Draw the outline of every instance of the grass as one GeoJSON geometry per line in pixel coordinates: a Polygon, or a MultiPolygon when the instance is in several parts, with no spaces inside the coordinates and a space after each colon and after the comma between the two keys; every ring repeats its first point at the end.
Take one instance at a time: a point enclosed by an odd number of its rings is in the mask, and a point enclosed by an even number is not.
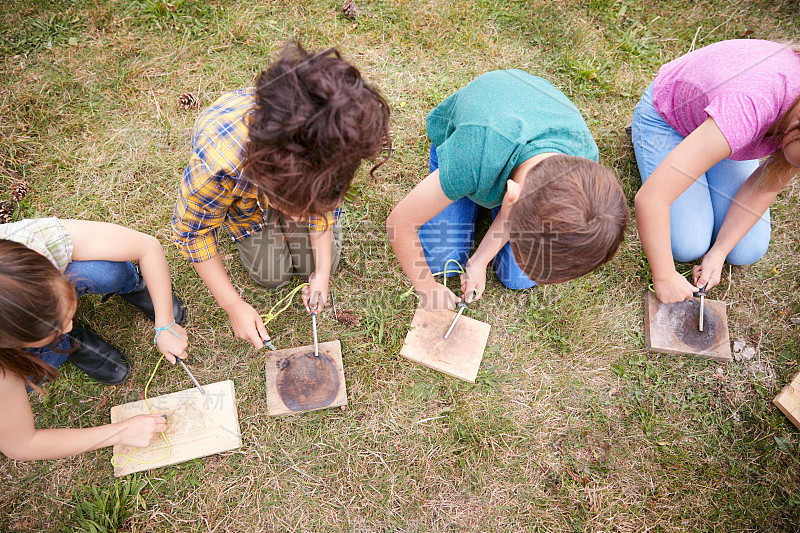
{"type": "MultiPolygon", "coordinates": [[[[362,1],[356,22],[343,18],[338,2],[102,0],[11,0],[0,5],[0,200],[4,200],[11,170],[32,179],[33,190],[20,207],[22,215],[88,218],[124,224],[170,241],[169,222],[178,184],[188,157],[190,129],[198,112],[177,109],[177,96],[190,90],[207,106],[222,92],[247,85],[287,39],[298,36],[309,48],[337,47],[381,88],[391,105],[396,151],[374,182],[361,170],[346,214],[343,260],[331,287],[337,305],[362,315],[360,328],[341,326],[328,314],[320,322],[322,340],[342,339],[349,407],[276,420],[267,416],[263,380],[264,357],[233,338],[227,319],[189,265],[173,248],[167,248],[176,289],[189,306],[192,367],[201,382],[235,379],[244,445],[238,450],[115,482],[108,449],[60,461],[21,463],[0,459],[0,531],[80,531],[87,515],[124,500],[125,510],[106,519],[125,518],[121,531],[287,531],[796,532],[800,521],[798,432],[770,402],[797,369],[800,354],[793,317],[799,316],[798,183],[788,186],[773,207],[773,242],[767,255],[752,267],[734,267],[713,297],[727,295],[731,336],[758,348],[755,360],[723,364],[644,352],[641,296],[650,275],[633,227],[614,262],[573,283],[519,292],[506,291],[492,275],[486,295],[472,313],[494,326],[476,384],[461,383],[397,357],[416,302],[399,296],[409,287],[386,241],[382,223],[395,203],[427,173],[425,114],[446,96],[484,71],[515,66],[548,78],[578,105],[597,140],[603,162],[616,172],[631,203],[640,179],[624,131],[636,101],[662,64],[694,47],[737,36],[779,39],[799,34],[797,2],[583,0],[362,1]],[[138,497],[114,496],[135,484],[138,497]]],[[[105,424],[109,406],[137,399],[155,362],[147,321],[116,298],[82,300],[77,319],[97,329],[133,357],[134,372],[127,386],[103,388],[69,367],[48,389],[48,397],[31,399],[39,427],[105,424]]],[[[268,309],[285,291],[269,292],[255,286],[244,273],[232,244],[224,243],[221,253],[235,286],[258,308],[268,309]]],[[[308,344],[311,326],[297,305],[274,322],[271,331],[281,347],[308,344]]],[[[153,381],[153,396],[188,387],[181,369],[168,368],[153,381]]]]}

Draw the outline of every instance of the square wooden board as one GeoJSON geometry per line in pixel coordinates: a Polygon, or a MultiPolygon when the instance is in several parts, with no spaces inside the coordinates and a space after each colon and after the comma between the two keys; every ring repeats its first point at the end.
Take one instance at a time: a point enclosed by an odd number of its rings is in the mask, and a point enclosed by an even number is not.
{"type": "Polygon", "coordinates": [[[287,415],[347,405],[347,396],[340,340],[318,343],[320,357],[315,357],[313,345],[267,352],[266,369],[267,412],[271,416],[287,415]]]}
{"type": "Polygon", "coordinates": [[[789,384],[784,387],[781,392],[773,401],[773,402],[789,419],[796,427],[800,428],[800,373],[798,373],[789,384]]]}
{"type": "Polygon", "coordinates": [[[491,325],[466,316],[467,310],[461,315],[447,340],[442,339],[456,315],[454,311],[432,312],[417,308],[400,354],[404,357],[454,377],[474,383],[487,342],[491,325]]]}
{"type": "Polygon", "coordinates": [[[695,300],[664,304],[659,301],[653,292],[647,291],[644,298],[644,326],[646,349],[650,351],[668,354],[688,354],[723,362],[732,360],[725,302],[705,298],[704,331],[699,333],[699,300],[695,300]]]}
{"type": "MultiPolygon", "coordinates": [[[[120,466],[114,466],[114,476],[119,477],[132,473],[170,465],[239,448],[242,444],[233,382],[229,380],[204,386],[205,396],[195,387],[185,390],[148,399],[154,414],[167,414],[167,425],[166,436],[172,448],[168,456],[151,464],[142,464],[135,461],[154,461],[166,455],[168,449],[163,437],[158,434],[149,447],[138,449],[125,445],[114,445],[113,450],[113,463],[120,466]],[[135,451],[134,461],[128,461],[117,453],[131,456],[135,451]]],[[[113,406],[110,413],[112,423],[120,422],[136,415],[151,413],[144,400],[113,406]]]]}

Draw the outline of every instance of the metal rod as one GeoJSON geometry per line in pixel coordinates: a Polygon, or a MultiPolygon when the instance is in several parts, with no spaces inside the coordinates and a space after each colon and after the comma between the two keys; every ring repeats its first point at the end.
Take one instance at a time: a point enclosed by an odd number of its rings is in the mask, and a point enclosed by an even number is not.
{"type": "Polygon", "coordinates": [[[192,382],[203,395],[207,394],[206,393],[200,384],[195,378],[181,359],[176,357],[178,362],[183,368],[192,382]]]}
{"type": "Polygon", "coordinates": [[[265,340],[261,339],[263,340],[263,345],[269,348],[273,351],[277,351],[276,347],[274,345],[271,340],[265,340]]]}
{"type": "Polygon", "coordinates": [[[704,312],[704,302],[705,294],[701,292],[700,297],[700,306],[699,327],[699,331],[703,333],[704,324],[703,326],[704,312]]]}
{"type": "Polygon", "coordinates": [[[313,335],[314,349],[314,353],[316,357],[319,357],[318,340],[317,326],[316,317],[316,312],[312,312],[311,316],[312,316],[313,335]]]}
{"type": "Polygon", "coordinates": [[[466,309],[466,305],[459,306],[459,310],[456,316],[453,320],[449,328],[445,334],[443,338],[447,339],[450,334],[455,326],[459,318],[463,312],[466,309]]]}
{"type": "Polygon", "coordinates": [[[707,283],[694,295],[700,297],[700,302],[699,325],[699,331],[703,333],[704,325],[703,323],[704,319],[704,300],[706,293],[706,289],[709,283],[707,283]]]}

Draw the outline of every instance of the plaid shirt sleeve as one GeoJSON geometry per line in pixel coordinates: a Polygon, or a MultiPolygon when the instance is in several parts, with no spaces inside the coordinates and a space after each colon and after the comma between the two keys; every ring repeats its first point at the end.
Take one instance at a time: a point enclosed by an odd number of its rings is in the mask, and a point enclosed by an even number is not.
{"type": "Polygon", "coordinates": [[[321,232],[332,228],[338,221],[341,215],[342,209],[341,207],[337,207],[334,211],[329,212],[322,215],[309,217],[306,222],[307,225],[311,231],[321,232]]]}
{"type": "Polygon", "coordinates": [[[207,140],[202,137],[197,140],[196,145],[184,174],[173,216],[172,225],[175,241],[181,253],[192,262],[203,262],[217,255],[217,233],[225,218],[227,210],[234,200],[232,188],[233,177],[227,176],[223,170],[214,168],[224,154],[218,154],[216,148],[207,140]]]}

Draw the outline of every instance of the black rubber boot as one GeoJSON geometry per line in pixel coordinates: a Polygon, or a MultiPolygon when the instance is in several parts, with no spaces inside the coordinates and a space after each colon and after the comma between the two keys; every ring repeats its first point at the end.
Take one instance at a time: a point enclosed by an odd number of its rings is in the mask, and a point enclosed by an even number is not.
{"type": "Polygon", "coordinates": [[[93,332],[87,329],[75,326],[68,334],[73,348],[67,360],[84,372],[90,377],[105,385],[118,385],[124,382],[130,374],[131,368],[126,356],[116,348],[103,340],[93,332]]]}
{"type": "MultiPolygon", "coordinates": [[[[127,293],[121,294],[121,297],[127,301],[132,305],[140,309],[151,321],[155,322],[155,313],[153,303],[143,276],[137,271],[139,277],[139,281],[136,288],[132,291],[127,293]]],[[[186,317],[183,303],[172,293],[173,313],[175,321],[178,325],[183,325],[186,317]]]]}

